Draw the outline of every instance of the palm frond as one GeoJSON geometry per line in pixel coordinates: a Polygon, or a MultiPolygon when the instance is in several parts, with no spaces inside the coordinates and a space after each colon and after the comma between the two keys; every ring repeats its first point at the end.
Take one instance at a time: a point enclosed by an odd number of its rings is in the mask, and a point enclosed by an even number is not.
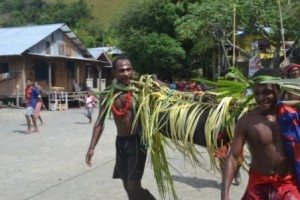
{"type": "MultiPolygon", "coordinates": [[[[134,123],[141,122],[143,129],[143,139],[146,143],[149,151],[151,162],[153,166],[155,176],[161,197],[164,198],[166,193],[170,190],[175,200],[177,197],[169,168],[168,158],[165,149],[165,144],[177,149],[195,166],[201,165],[202,160],[198,158],[200,154],[195,147],[193,139],[199,120],[204,113],[210,112],[205,127],[206,141],[211,160],[212,168],[217,168],[216,159],[213,155],[217,148],[216,138],[221,129],[227,126],[226,131],[233,132],[232,123],[228,126],[230,115],[230,103],[233,97],[225,98],[218,103],[212,103],[195,101],[195,93],[191,93],[174,91],[166,87],[160,87],[154,83],[150,76],[145,75],[140,78],[139,83],[135,82],[133,83],[139,86],[138,98],[139,105],[134,123]]],[[[208,96],[215,98],[221,93],[213,92],[206,92],[198,94],[201,100],[208,96]]],[[[224,81],[225,85],[228,82],[224,81]]]]}
{"type": "MultiPolygon", "coordinates": [[[[176,148],[195,166],[201,165],[202,160],[199,158],[200,154],[195,147],[193,140],[201,117],[205,116],[206,120],[204,129],[207,147],[210,158],[211,168],[219,170],[217,162],[220,162],[213,156],[218,147],[217,137],[220,132],[226,132],[231,141],[234,133],[235,121],[251,109],[254,102],[253,95],[245,95],[245,91],[254,84],[245,77],[244,77],[240,71],[233,69],[226,77],[234,80],[219,80],[214,82],[203,79],[192,79],[198,82],[204,82],[214,86],[212,90],[197,94],[190,92],[183,92],[171,90],[167,87],[161,87],[147,75],[141,76],[140,80],[133,82],[138,88],[137,96],[138,106],[136,118],[134,123],[141,122],[144,129],[143,135],[143,139],[146,143],[149,151],[151,164],[153,165],[154,173],[161,197],[164,199],[170,191],[175,200],[177,197],[169,167],[168,156],[165,149],[166,145],[173,149],[176,148]],[[206,102],[202,101],[208,98],[214,101],[206,102]]],[[[300,90],[299,79],[291,79],[277,80],[267,77],[257,77],[260,83],[275,83],[281,86],[284,90],[300,96],[300,90]]]]}

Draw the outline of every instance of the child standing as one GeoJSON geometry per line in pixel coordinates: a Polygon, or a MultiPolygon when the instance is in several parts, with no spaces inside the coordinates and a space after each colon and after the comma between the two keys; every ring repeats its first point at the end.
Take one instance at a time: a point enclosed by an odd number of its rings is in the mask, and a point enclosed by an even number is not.
{"type": "Polygon", "coordinates": [[[92,116],[93,110],[95,106],[96,102],[96,97],[93,95],[92,94],[91,90],[88,90],[86,95],[84,99],[85,107],[85,114],[88,119],[89,119],[89,123],[93,122],[92,121],[92,116]]]}
{"type": "MultiPolygon", "coordinates": [[[[39,120],[42,126],[44,123],[41,117],[40,113],[41,109],[45,107],[43,101],[38,101],[36,104],[34,112],[34,116],[36,120],[36,123],[38,119],[39,120]]],[[[40,86],[36,80],[34,83],[34,87],[40,92],[40,95],[42,91],[40,86]]]]}

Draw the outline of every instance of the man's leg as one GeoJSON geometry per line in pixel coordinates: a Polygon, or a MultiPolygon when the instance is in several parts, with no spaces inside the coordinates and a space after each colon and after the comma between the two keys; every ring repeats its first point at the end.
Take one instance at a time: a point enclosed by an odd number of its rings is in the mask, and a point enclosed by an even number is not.
{"type": "MultiPolygon", "coordinates": [[[[39,114],[38,118],[42,126],[44,123],[40,115],[39,114]]],[[[37,120],[36,121],[37,123],[37,120]]]]}
{"type": "Polygon", "coordinates": [[[33,115],[31,115],[31,116],[33,123],[34,127],[34,131],[32,132],[39,132],[37,125],[37,121],[36,120],[37,118],[33,115]]]}
{"type": "Polygon", "coordinates": [[[26,119],[27,126],[27,130],[25,134],[31,134],[31,124],[30,117],[33,113],[34,109],[31,107],[26,107],[25,115],[26,119]]]}
{"type": "Polygon", "coordinates": [[[31,124],[29,115],[25,115],[27,126],[27,130],[25,134],[31,134],[31,124]]]}
{"type": "Polygon", "coordinates": [[[87,116],[89,120],[89,123],[93,122],[92,121],[92,108],[88,108],[88,116],[87,116]]]}
{"type": "Polygon", "coordinates": [[[141,181],[128,181],[123,183],[124,185],[124,187],[128,195],[129,199],[130,200],[156,200],[156,198],[146,189],[142,188],[141,183],[141,181]]]}

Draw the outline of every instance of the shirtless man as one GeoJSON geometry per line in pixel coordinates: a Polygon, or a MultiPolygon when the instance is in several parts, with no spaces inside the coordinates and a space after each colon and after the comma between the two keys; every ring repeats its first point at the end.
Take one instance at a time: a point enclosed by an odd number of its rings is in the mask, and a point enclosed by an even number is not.
{"type": "MultiPolygon", "coordinates": [[[[129,200],[155,200],[155,197],[146,189],[142,188],[141,181],[144,170],[146,158],[146,150],[143,149],[140,136],[137,134],[138,130],[132,131],[132,123],[134,119],[134,109],[130,91],[124,91],[121,95],[117,97],[112,107],[114,120],[117,128],[116,149],[117,154],[116,159],[116,163],[113,178],[121,178],[129,200]]],[[[112,63],[113,71],[117,84],[121,86],[128,86],[133,76],[133,68],[129,59],[125,57],[116,57],[112,63]]],[[[100,110],[98,118],[94,125],[93,132],[89,148],[86,155],[86,162],[88,166],[92,165],[91,160],[94,154],[94,150],[104,129],[104,123],[105,117],[101,116],[101,113],[105,112],[105,105],[100,106],[100,110]]]]}
{"type": "MultiPolygon", "coordinates": [[[[239,162],[238,159],[242,152],[244,144],[248,143],[251,156],[251,161],[249,173],[249,180],[247,189],[242,199],[245,200],[251,199],[272,200],[284,200],[300,199],[300,195],[298,190],[294,171],[292,161],[288,158],[284,148],[283,137],[278,121],[277,108],[277,101],[279,93],[279,87],[274,84],[266,84],[254,83],[253,92],[257,107],[241,118],[236,125],[235,133],[232,145],[226,160],[225,168],[223,174],[221,197],[222,200],[229,200],[229,189],[239,162]]],[[[280,77],[280,73],[273,69],[263,68],[256,72],[253,78],[260,76],[265,76],[280,77]]]]}

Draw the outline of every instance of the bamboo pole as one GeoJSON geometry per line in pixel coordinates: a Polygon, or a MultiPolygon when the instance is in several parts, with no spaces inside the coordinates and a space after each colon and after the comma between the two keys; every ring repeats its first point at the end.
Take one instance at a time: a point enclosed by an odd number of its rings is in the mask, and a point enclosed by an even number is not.
{"type": "Polygon", "coordinates": [[[234,68],[236,60],[236,54],[235,56],[236,52],[235,50],[236,42],[236,4],[234,4],[233,7],[233,52],[232,65],[234,68]]]}
{"type": "Polygon", "coordinates": [[[286,60],[286,51],[285,42],[284,29],[283,24],[282,13],[281,0],[278,1],[279,7],[280,22],[281,28],[282,42],[283,48],[284,60],[283,62],[287,61],[286,60]]]}

